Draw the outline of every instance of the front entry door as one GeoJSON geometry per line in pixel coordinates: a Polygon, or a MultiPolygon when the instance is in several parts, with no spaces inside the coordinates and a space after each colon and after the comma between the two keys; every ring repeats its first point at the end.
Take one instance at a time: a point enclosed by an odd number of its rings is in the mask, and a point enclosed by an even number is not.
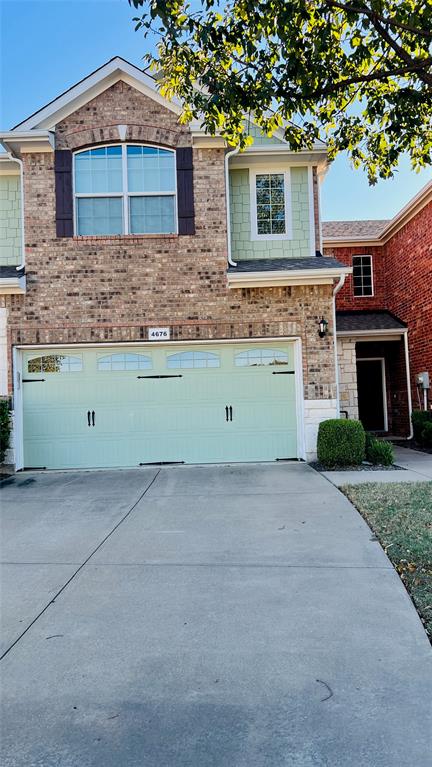
{"type": "Polygon", "coordinates": [[[359,419],[367,431],[387,431],[386,414],[386,400],[385,383],[384,360],[380,358],[378,359],[357,359],[357,377],[358,397],[359,419]]]}

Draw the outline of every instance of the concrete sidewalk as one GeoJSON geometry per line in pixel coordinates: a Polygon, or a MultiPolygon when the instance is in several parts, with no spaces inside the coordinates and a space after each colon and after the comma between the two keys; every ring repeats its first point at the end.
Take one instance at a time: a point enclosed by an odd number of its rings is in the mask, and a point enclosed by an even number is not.
{"type": "Polygon", "coordinates": [[[73,472],[18,475],[0,489],[2,521],[2,606],[5,655],[2,662],[1,767],[394,767],[429,767],[432,724],[432,653],[420,620],[400,580],[366,523],[344,496],[324,478],[305,464],[242,465],[167,467],[125,471],[73,472]]]}
{"type": "Polygon", "coordinates": [[[432,481],[432,455],[397,446],[395,446],[395,464],[403,470],[361,471],[332,471],[322,472],[324,476],[337,487],[350,484],[361,484],[375,482],[389,483],[410,482],[421,482],[432,481]]]}

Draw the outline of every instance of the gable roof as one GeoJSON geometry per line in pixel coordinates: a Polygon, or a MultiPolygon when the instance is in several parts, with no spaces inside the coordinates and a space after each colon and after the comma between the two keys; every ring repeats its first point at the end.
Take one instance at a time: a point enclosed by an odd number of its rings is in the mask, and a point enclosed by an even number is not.
{"type": "Polygon", "coordinates": [[[181,111],[181,104],[175,99],[171,101],[161,96],[157,88],[155,79],[137,67],[121,57],[116,56],[75,84],[23,121],[14,126],[13,131],[25,131],[37,129],[51,130],[60,121],[70,114],[117,82],[122,80],[159,103],[166,108],[180,115],[181,111]]]}
{"type": "Polygon", "coordinates": [[[322,223],[324,246],[342,247],[359,245],[380,246],[384,244],[400,229],[404,226],[427,205],[432,201],[432,181],[428,181],[419,191],[392,219],[386,220],[332,221],[322,223]]]}

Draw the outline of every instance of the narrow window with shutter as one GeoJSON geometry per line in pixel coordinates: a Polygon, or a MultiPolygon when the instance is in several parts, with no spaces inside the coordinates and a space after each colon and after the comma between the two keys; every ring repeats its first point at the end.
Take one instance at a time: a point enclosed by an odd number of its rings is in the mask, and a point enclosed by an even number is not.
{"type": "Polygon", "coordinates": [[[73,202],[72,179],[72,152],[69,150],[55,150],[55,160],[54,164],[55,176],[56,217],[56,237],[73,237],[73,202]]]}
{"type": "Polygon", "coordinates": [[[178,219],[178,231],[179,235],[195,235],[195,229],[194,193],[193,182],[193,156],[191,147],[177,148],[176,152],[177,168],[178,219]]]}

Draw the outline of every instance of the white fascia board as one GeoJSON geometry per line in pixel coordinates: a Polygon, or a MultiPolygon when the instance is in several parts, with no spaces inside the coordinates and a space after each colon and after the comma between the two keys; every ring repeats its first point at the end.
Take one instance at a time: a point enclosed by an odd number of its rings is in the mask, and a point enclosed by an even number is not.
{"type": "Polygon", "coordinates": [[[19,276],[16,277],[0,278],[0,295],[11,294],[24,294],[26,291],[26,279],[25,275],[19,276]]]}
{"type": "Polygon", "coordinates": [[[266,271],[256,272],[242,272],[237,274],[229,272],[227,276],[229,288],[254,287],[301,285],[314,285],[331,284],[342,274],[352,274],[352,268],[348,267],[347,268],[321,269],[276,270],[271,272],[266,271]]]}
{"type": "Polygon", "coordinates": [[[429,181],[387,224],[381,231],[378,238],[371,238],[366,236],[350,237],[324,237],[323,244],[326,247],[353,247],[357,246],[368,247],[378,247],[384,245],[392,237],[428,204],[432,199],[432,181],[429,181]]]}
{"type": "Polygon", "coordinates": [[[343,239],[331,238],[323,236],[323,248],[328,247],[376,247],[380,247],[385,243],[380,239],[373,239],[365,237],[354,237],[343,239]]]}
{"type": "Polygon", "coordinates": [[[55,124],[119,80],[123,80],[158,103],[177,114],[182,113],[181,105],[174,100],[170,101],[161,96],[157,88],[155,80],[137,67],[120,58],[116,57],[74,86],[30,117],[17,125],[15,130],[33,130],[39,128],[53,128],[55,124]]]}
{"type": "Polygon", "coordinates": [[[408,332],[408,328],[394,328],[390,329],[384,329],[349,331],[340,331],[336,330],[337,337],[354,337],[358,340],[365,340],[365,341],[379,337],[382,340],[386,340],[387,337],[391,337],[396,340],[408,332]]]}
{"type": "Polygon", "coordinates": [[[17,151],[30,152],[49,152],[54,151],[54,135],[51,131],[43,130],[35,130],[33,131],[9,131],[0,133],[0,142],[7,151],[13,153],[17,151]]]}

